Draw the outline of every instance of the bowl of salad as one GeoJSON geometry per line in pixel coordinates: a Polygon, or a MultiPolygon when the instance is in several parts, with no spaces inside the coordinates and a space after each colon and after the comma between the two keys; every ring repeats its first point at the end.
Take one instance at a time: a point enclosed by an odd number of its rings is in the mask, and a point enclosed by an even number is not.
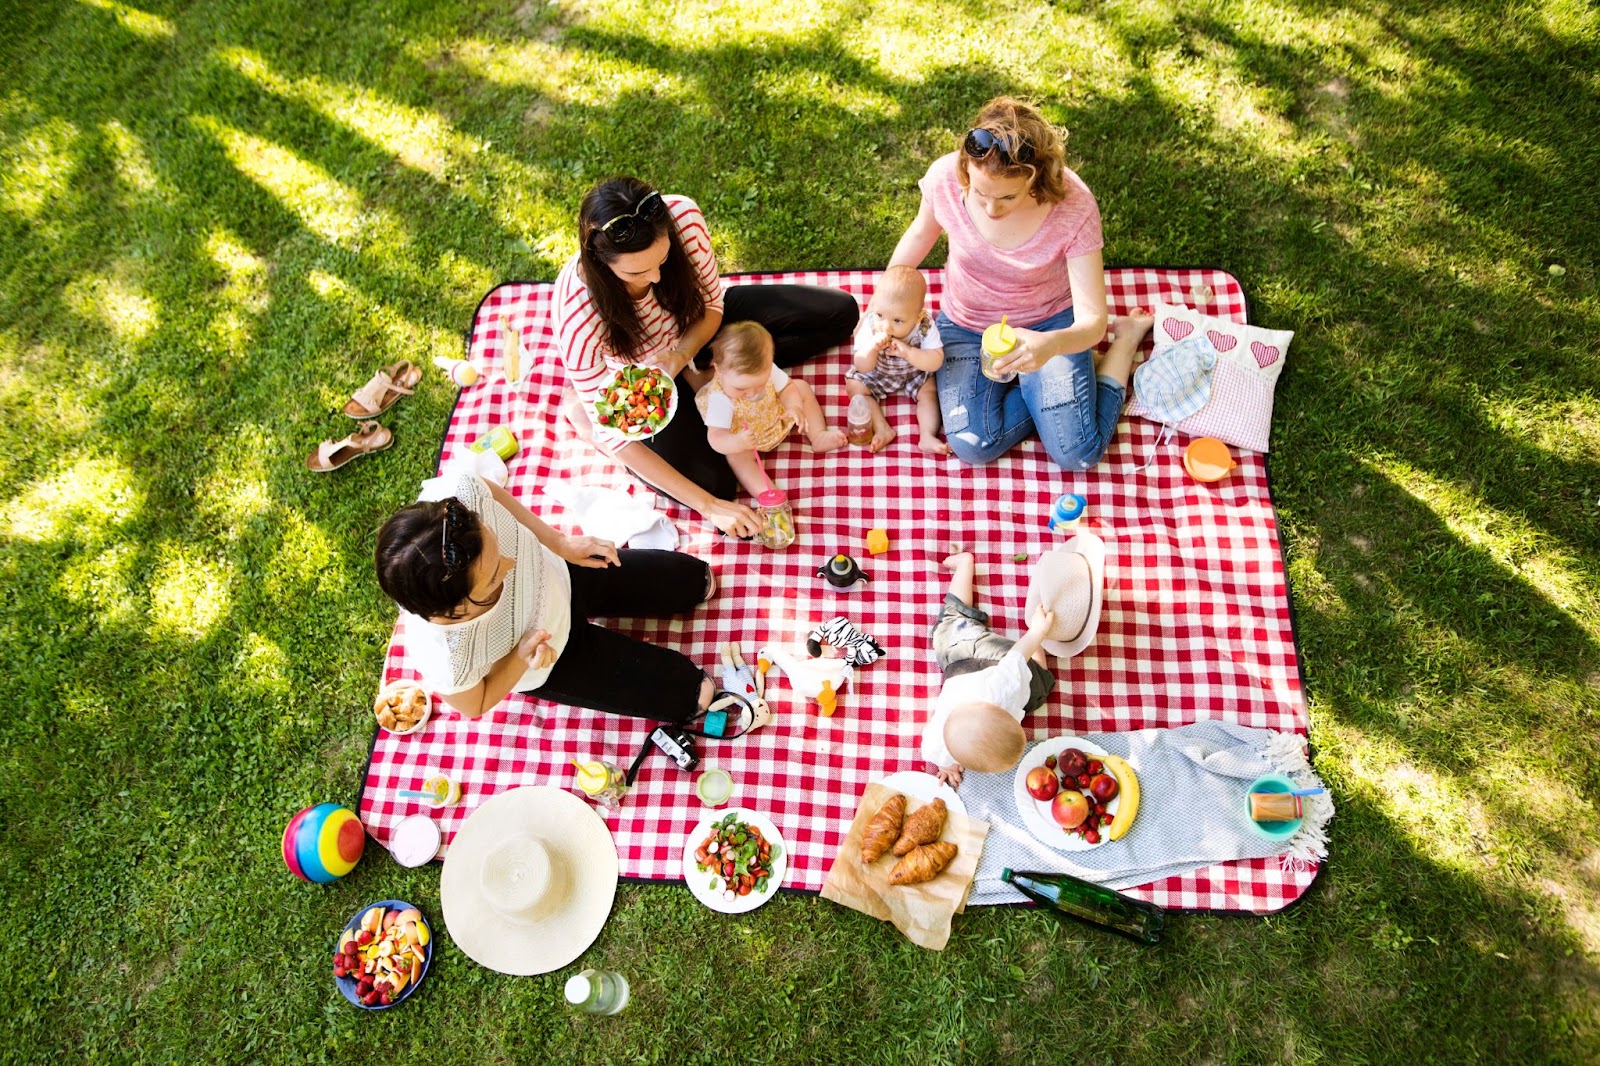
{"type": "Polygon", "coordinates": [[[620,369],[610,384],[603,389],[594,403],[595,425],[616,429],[631,440],[645,439],[660,431],[670,422],[677,409],[679,398],[673,380],[657,367],[629,366],[620,369]]]}
{"type": "Polygon", "coordinates": [[[683,862],[683,874],[692,894],[709,908],[724,913],[743,913],[757,908],[775,893],[787,870],[786,848],[779,832],[769,819],[749,809],[735,808],[703,820],[686,838],[683,862]]]}

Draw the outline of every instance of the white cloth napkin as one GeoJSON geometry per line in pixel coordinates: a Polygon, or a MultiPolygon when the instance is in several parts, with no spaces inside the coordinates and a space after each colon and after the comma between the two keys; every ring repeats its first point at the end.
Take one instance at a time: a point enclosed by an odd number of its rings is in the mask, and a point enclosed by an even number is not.
{"type": "Polygon", "coordinates": [[[584,533],[630,548],[672,550],[678,547],[678,532],[667,516],[652,507],[653,496],[648,501],[619,490],[585,487],[562,481],[546,483],[544,491],[572,514],[584,533]]]}

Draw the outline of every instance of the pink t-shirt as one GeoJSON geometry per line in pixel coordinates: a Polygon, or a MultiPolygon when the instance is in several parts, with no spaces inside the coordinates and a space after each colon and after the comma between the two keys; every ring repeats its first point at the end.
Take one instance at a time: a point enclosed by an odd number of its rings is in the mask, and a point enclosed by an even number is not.
{"type": "Polygon", "coordinates": [[[967,212],[957,170],[957,155],[953,152],[934,161],[918,185],[949,241],[942,311],[959,326],[979,331],[1007,316],[1013,325],[1029,327],[1073,305],[1067,260],[1103,248],[1100,214],[1092,192],[1072,170],[1065,169],[1066,198],[1052,207],[1038,231],[1017,249],[998,249],[979,233],[967,212]]]}
{"type": "MultiPolygon", "coordinates": [[[[592,415],[592,403],[625,364],[608,346],[602,322],[579,271],[579,259],[575,255],[563,268],[555,281],[554,304],[556,309],[558,342],[571,384],[592,415]]],[[[724,299],[708,231],[699,207],[687,197],[669,195],[662,197],[677,227],[686,252],[707,297],[707,311],[723,311],[724,299]]],[[[636,302],[645,340],[636,363],[652,364],[676,344],[681,333],[673,317],[659,304],[653,288],[636,302]]],[[[627,439],[609,427],[594,426],[597,441],[613,446],[627,439]]]]}

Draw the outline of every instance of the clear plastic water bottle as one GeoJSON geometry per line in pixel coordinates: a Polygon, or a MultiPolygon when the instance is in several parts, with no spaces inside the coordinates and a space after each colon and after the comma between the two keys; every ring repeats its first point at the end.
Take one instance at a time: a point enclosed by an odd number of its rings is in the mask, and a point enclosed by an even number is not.
{"type": "Polygon", "coordinates": [[[613,971],[590,968],[583,971],[569,979],[563,989],[567,1003],[580,1012],[602,1015],[614,1015],[622,1011],[628,1003],[630,995],[628,981],[621,975],[613,971]]]}

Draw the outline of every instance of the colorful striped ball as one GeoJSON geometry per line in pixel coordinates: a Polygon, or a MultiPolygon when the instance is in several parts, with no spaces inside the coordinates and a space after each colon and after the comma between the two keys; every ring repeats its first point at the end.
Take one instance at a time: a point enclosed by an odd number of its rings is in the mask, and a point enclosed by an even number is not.
{"type": "Polygon", "coordinates": [[[300,811],[289,822],[284,832],[282,844],[282,856],[291,873],[303,880],[320,883],[331,882],[349,873],[362,856],[365,840],[364,830],[357,816],[349,809],[334,803],[324,803],[300,811]]]}

